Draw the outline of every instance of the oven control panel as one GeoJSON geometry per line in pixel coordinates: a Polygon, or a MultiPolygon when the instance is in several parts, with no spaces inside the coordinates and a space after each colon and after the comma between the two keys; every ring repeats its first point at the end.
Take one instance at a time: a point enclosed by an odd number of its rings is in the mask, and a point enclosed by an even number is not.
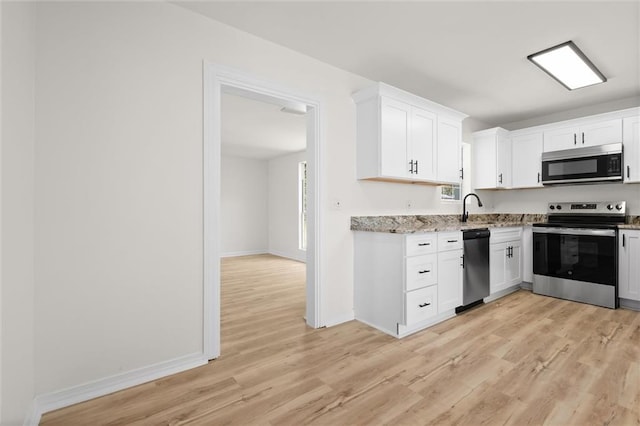
{"type": "Polygon", "coordinates": [[[578,215],[626,215],[626,201],[606,201],[604,202],[556,202],[548,204],[548,214],[558,214],[569,215],[573,214],[578,215]]]}

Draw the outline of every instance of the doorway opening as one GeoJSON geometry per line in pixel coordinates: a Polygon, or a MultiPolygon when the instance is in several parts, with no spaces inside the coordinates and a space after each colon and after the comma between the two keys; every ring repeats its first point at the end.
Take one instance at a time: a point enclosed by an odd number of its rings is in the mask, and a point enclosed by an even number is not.
{"type": "Polygon", "coordinates": [[[321,297],[320,261],[321,245],[320,197],[321,192],[319,174],[321,158],[321,103],[316,99],[236,70],[204,62],[204,69],[204,233],[204,277],[203,338],[204,354],[209,359],[218,358],[221,352],[220,339],[221,267],[222,249],[221,245],[222,227],[221,221],[222,99],[223,95],[232,95],[273,105],[293,111],[305,110],[306,140],[306,201],[305,205],[306,227],[306,253],[305,316],[307,325],[316,328],[323,326],[320,307],[321,297]]]}
{"type": "Polygon", "coordinates": [[[221,351],[223,355],[251,352],[272,343],[282,335],[287,336],[304,332],[306,269],[306,144],[306,105],[298,105],[269,103],[222,91],[221,149],[221,351]]]}

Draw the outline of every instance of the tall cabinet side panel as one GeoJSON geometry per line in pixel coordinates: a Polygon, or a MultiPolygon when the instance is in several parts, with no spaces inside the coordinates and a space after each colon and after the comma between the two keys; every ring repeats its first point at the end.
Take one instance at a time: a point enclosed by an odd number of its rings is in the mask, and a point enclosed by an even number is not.
{"type": "Polygon", "coordinates": [[[402,321],[403,312],[404,250],[404,235],[372,232],[355,232],[355,269],[354,273],[355,283],[354,289],[355,315],[357,319],[393,335],[397,335],[397,324],[402,321]]]}

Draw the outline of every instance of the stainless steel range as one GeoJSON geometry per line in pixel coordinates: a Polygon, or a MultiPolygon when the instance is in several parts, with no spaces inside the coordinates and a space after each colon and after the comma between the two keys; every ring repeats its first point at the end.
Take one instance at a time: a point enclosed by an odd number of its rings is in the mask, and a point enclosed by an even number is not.
{"type": "Polygon", "coordinates": [[[617,225],[625,222],[626,204],[623,200],[616,202],[570,202],[550,203],[548,207],[548,223],[533,224],[533,292],[545,295],[597,305],[615,309],[618,305],[618,291],[617,225]]]}

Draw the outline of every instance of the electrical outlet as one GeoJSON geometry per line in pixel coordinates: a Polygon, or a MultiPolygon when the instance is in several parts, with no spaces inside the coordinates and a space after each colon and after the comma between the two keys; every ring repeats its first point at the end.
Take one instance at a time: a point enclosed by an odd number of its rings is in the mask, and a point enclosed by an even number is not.
{"type": "Polygon", "coordinates": [[[341,210],[342,206],[342,204],[341,200],[338,199],[334,199],[331,203],[331,207],[335,210],[341,210]]]}
{"type": "Polygon", "coordinates": [[[411,200],[407,200],[406,202],[406,206],[407,210],[411,210],[413,206],[411,200]]]}

